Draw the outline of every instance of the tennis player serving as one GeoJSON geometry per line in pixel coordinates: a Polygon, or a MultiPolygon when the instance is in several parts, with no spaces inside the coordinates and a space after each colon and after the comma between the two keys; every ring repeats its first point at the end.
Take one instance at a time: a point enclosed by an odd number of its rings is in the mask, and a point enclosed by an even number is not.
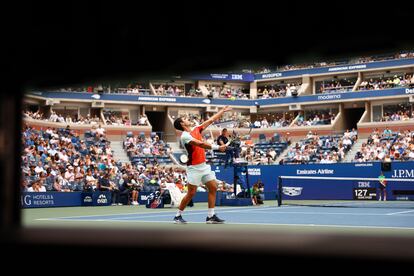
{"type": "Polygon", "coordinates": [[[174,128],[182,132],[180,140],[187,152],[188,156],[187,168],[188,190],[186,195],[182,200],[176,215],[174,218],[174,222],[178,224],[183,224],[187,223],[182,216],[184,210],[195,194],[199,185],[204,184],[208,189],[208,214],[206,219],[206,223],[211,224],[221,224],[225,221],[217,217],[214,210],[216,197],[217,185],[215,174],[209,165],[206,164],[205,149],[209,149],[225,151],[227,146],[225,145],[214,145],[204,142],[201,133],[211,124],[222,116],[226,112],[231,110],[230,106],[225,106],[224,108],[200,125],[193,127],[193,123],[188,120],[181,118],[177,118],[174,122],[174,128]]]}

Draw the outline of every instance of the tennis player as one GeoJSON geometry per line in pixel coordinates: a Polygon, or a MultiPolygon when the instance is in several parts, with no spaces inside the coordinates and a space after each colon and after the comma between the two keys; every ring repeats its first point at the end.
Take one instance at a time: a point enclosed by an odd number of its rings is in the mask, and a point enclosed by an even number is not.
{"type": "Polygon", "coordinates": [[[379,197],[379,201],[381,201],[383,197],[384,202],[385,200],[386,202],[386,188],[387,182],[383,173],[382,171],[381,174],[378,178],[379,182],[379,189],[380,193],[379,197]]]}
{"type": "Polygon", "coordinates": [[[178,224],[185,224],[186,222],[182,217],[184,210],[195,194],[197,190],[197,187],[203,184],[208,188],[208,214],[206,219],[206,223],[211,224],[219,224],[224,223],[224,220],[220,219],[215,213],[214,209],[215,205],[217,185],[215,174],[206,163],[205,149],[209,149],[225,151],[227,146],[225,145],[214,145],[204,142],[201,133],[211,124],[222,116],[226,112],[231,110],[230,106],[225,106],[224,108],[200,125],[193,127],[193,123],[188,120],[181,118],[177,118],[174,122],[175,129],[182,131],[180,140],[187,152],[188,156],[187,168],[188,190],[186,195],[182,200],[176,215],[174,218],[174,222],[178,224]]]}

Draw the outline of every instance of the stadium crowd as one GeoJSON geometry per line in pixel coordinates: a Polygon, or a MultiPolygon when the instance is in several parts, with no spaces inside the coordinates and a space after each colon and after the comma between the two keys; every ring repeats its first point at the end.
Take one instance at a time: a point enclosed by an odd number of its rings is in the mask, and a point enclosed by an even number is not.
{"type": "Polygon", "coordinates": [[[27,125],[22,134],[22,146],[23,150],[22,157],[23,182],[22,184],[24,189],[28,189],[34,180],[39,185],[44,186],[47,191],[73,191],[82,190],[87,186],[98,187],[96,181],[90,181],[86,178],[88,174],[96,176],[106,173],[116,172],[117,168],[111,152],[110,143],[106,138],[103,128],[95,128],[91,129],[91,137],[82,141],[77,133],[71,130],[69,126],[65,129],[48,128],[43,131],[38,131],[27,125]]]}
{"type": "Polygon", "coordinates": [[[330,111],[308,111],[306,115],[306,119],[303,113],[300,113],[297,118],[295,122],[294,120],[293,126],[307,126],[324,125],[328,125],[332,123],[336,116],[336,114],[330,111]]]}
{"type": "MultiPolygon", "coordinates": [[[[84,125],[97,125],[102,122],[100,120],[96,115],[92,118],[88,113],[84,118],[82,115],[78,116],[78,115],[71,116],[68,114],[64,116],[58,112],[52,110],[49,118],[45,118],[44,114],[39,111],[34,112],[27,110],[23,110],[23,118],[28,118],[45,121],[63,123],[71,125],[71,124],[84,125]]],[[[105,125],[116,125],[129,126],[133,125],[131,121],[128,116],[120,116],[115,112],[107,111],[103,112],[105,120],[105,125]]],[[[135,125],[144,126],[148,125],[148,117],[144,114],[140,115],[135,125]]]]}
{"type": "Polygon", "coordinates": [[[261,117],[259,115],[253,123],[253,128],[273,128],[288,127],[292,122],[292,117],[284,117],[281,115],[277,116],[273,116],[273,117],[269,116],[265,116],[261,117]]]}
{"type": "Polygon", "coordinates": [[[301,83],[289,83],[287,84],[283,84],[271,85],[268,87],[267,85],[263,87],[258,87],[257,93],[259,98],[261,99],[265,99],[283,97],[287,97],[292,96],[295,92],[299,92],[298,91],[301,86],[301,83]]]}
{"type": "Polygon", "coordinates": [[[242,99],[249,99],[248,94],[249,93],[244,93],[242,88],[238,87],[239,88],[232,88],[231,86],[221,85],[216,85],[206,84],[205,86],[212,98],[221,98],[242,99]]]}
{"type": "Polygon", "coordinates": [[[192,87],[186,90],[185,86],[183,85],[160,84],[153,84],[154,89],[156,95],[168,96],[185,97],[203,97],[201,90],[197,88],[197,89],[192,85],[190,86],[192,87]]]}
{"type": "Polygon", "coordinates": [[[397,121],[404,121],[413,120],[414,118],[414,111],[396,111],[398,112],[389,113],[385,112],[383,117],[381,119],[382,122],[397,121]]]}
{"type": "MultiPolygon", "coordinates": [[[[324,94],[338,92],[344,92],[351,91],[356,83],[356,79],[347,79],[343,79],[333,80],[323,81],[317,90],[321,93],[324,94]]],[[[318,86],[318,82],[317,84],[317,88],[318,86]]]]}
{"type": "Polygon", "coordinates": [[[167,156],[171,153],[171,149],[167,143],[160,139],[156,134],[151,137],[145,137],[145,135],[139,135],[127,137],[123,143],[124,148],[126,151],[129,158],[132,159],[135,157],[158,156],[167,156]]]}
{"type": "Polygon", "coordinates": [[[84,124],[88,125],[99,124],[100,120],[97,116],[92,117],[88,114],[86,117],[80,116],[74,115],[76,116],[71,116],[68,114],[64,116],[55,111],[51,111],[49,118],[46,118],[43,113],[39,111],[33,112],[28,110],[24,110],[23,113],[23,118],[31,118],[37,120],[70,124],[84,124]]]}
{"type": "Polygon", "coordinates": [[[310,131],[307,135],[306,139],[302,140],[295,144],[295,146],[289,149],[285,157],[282,162],[284,164],[295,164],[318,163],[334,163],[341,162],[344,158],[346,153],[350,150],[352,146],[358,139],[357,130],[353,129],[351,131],[347,130],[343,135],[321,136],[314,132],[310,131]]]}
{"type": "Polygon", "coordinates": [[[135,82],[134,83],[120,84],[121,83],[115,84],[97,84],[84,86],[62,87],[54,89],[48,89],[45,91],[58,92],[71,92],[90,93],[121,94],[129,94],[150,95],[150,90],[144,84],[135,82]]]}
{"type": "MultiPolygon", "coordinates": [[[[145,191],[150,192],[159,191],[163,193],[169,183],[175,184],[182,192],[186,192],[186,175],[185,170],[178,168],[169,168],[152,164],[152,167],[145,163],[134,165],[129,162],[122,164],[113,158],[110,142],[106,139],[105,128],[92,128],[90,132],[85,133],[85,139],[80,139],[79,135],[68,127],[64,129],[47,128],[46,130],[38,131],[29,126],[25,126],[22,132],[22,180],[21,185],[22,191],[33,192],[45,192],[50,191],[63,192],[86,191],[111,191],[114,205],[128,204],[137,205],[138,191],[145,191]],[[121,196],[126,199],[121,203],[121,196]]],[[[135,148],[130,154],[142,154],[147,153],[160,156],[169,152],[164,148],[164,144],[156,135],[154,139],[142,137],[124,141],[128,149],[135,148]]]]}
{"type": "Polygon", "coordinates": [[[399,161],[414,161],[414,131],[404,130],[405,131],[392,132],[387,126],[382,133],[377,128],[372,132],[368,138],[367,142],[362,144],[361,148],[356,152],[354,159],[355,162],[384,161],[384,162],[399,161]]]}
{"type": "Polygon", "coordinates": [[[376,79],[372,78],[371,79],[362,81],[359,86],[359,90],[377,90],[393,88],[400,87],[413,87],[414,85],[414,74],[407,74],[409,73],[399,76],[398,75],[394,75],[394,77],[383,78],[381,77],[376,79]]]}

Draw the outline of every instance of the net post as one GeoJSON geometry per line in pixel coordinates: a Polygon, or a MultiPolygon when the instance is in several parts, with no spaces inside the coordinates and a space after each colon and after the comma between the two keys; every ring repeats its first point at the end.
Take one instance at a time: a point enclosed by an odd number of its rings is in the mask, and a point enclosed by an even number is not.
{"type": "Polygon", "coordinates": [[[280,207],[282,203],[282,177],[280,176],[278,177],[277,194],[277,199],[278,207],[280,207]]]}

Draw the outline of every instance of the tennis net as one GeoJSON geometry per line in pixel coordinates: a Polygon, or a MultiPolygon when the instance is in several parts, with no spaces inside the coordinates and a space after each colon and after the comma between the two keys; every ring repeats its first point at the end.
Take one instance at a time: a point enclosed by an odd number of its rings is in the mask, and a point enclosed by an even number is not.
{"type": "Polygon", "coordinates": [[[404,179],[382,178],[381,181],[384,185],[381,184],[379,178],[339,177],[321,177],[299,176],[279,176],[277,193],[278,205],[291,206],[339,207],[374,208],[391,208],[414,209],[414,179],[404,179]]]}

